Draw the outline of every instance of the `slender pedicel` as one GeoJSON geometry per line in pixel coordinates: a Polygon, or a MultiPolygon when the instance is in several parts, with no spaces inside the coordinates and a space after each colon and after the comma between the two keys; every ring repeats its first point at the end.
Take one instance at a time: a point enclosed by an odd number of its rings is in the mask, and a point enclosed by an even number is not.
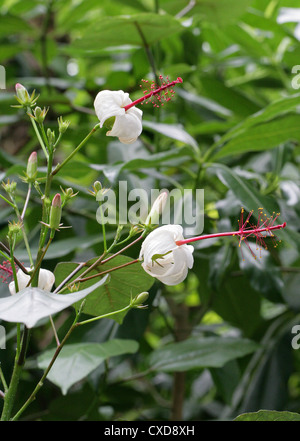
{"type": "MultiPolygon", "coordinates": [[[[182,78],[178,76],[178,78],[170,83],[167,77],[167,81],[163,81],[161,86],[159,88],[154,82],[150,86],[150,90],[148,93],[144,92],[144,96],[140,98],[125,106],[124,107],[125,111],[138,104],[143,104],[143,102],[148,100],[155,96],[160,104],[163,105],[162,100],[169,101],[174,94],[174,90],[170,88],[175,85],[183,82],[182,78]],[[161,94],[162,90],[163,91],[167,89],[170,89],[162,95],[161,94]]],[[[145,85],[149,83],[148,80],[143,80],[145,85]]],[[[163,80],[162,75],[158,79],[163,80]]],[[[159,104],[154,104],[154,106],[159,106],[159,104]]]]}

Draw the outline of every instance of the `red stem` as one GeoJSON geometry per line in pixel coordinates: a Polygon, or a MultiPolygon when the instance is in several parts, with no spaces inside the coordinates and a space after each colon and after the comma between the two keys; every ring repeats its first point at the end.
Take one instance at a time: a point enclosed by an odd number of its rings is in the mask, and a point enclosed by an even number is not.
{"type": "Polygon", "coordinates": [[[201,240],[205,239],[209,239],[218,237],[231,236],[247,236],[251,234],[255,234],[267,231],[277,230],[286,227],[286,222],[283,222],[285,223],[279,225],[267,227],[265,228],[259,228],[250,230],[246,230],[242,229],[237,231],[212,234],[204,235],[187,239],[176,241],[176,244],[180,246],[181,245],[201,240]]]}
{"type": "Polygon", "coordinates": [[[124,107],[125,111],[149,98],[154,95],[159,93],[163,90],[172,86],[178,83],[182,83],[183,82],[182,78],[178,77],[177,80],[175,80],[152,91],[138,99],[129,104],[125,106],[124,107]]]}
{"type": "Polygon", "coordinates": [[[90,280],[94,278],[99,277],[106,274],[116,270],[121,269],[130,265],[140,262],[139,258],[131,261],[113,268],[111,268],[102,272],[86,277],[87,278],[78,279],[78,282],[84,282],[90,280]]]}

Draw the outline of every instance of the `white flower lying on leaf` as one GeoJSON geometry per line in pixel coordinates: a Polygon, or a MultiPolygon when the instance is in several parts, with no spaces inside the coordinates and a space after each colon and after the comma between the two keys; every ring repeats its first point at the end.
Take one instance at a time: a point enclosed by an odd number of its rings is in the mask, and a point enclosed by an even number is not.
{"type": "Polygon", "coordinates": [[[125,144],[130,144],[134,142],[142,132],[142,111],[134,106],[125,111],[124,107],[132,103],[132,101],[129,97],[129,94],[121,90],[115,91],[103,90],[98,93],[95,99],[94,104],[96,114],[100,121],[100,125],[101,129],[105,124],[110,130],[105,134],[108,136],[117,136],[121,142],[125,144]]]}
{"type": "Polygon", "coordinates": [[[140,255],[140,259],[143,260],[142,266],[147,273],[156,278],[166,285],[175,285],[182,282],[186,277],[188,273],[188,269],[192,268],[194,262],[193,255],[194,248],[190,245],[177,245],[175,241],[183,240],[183,228],[179,225],[166,225],[156,229],[150,233],[144,241],[141,248],[140,255]]]}
{"type": "MultiPolygon", "coordinates": [[[[55,277],[53,273],[51,271],[44,269],[40,269],[39,273],[38,288],[39,288],[46,291],[51,291],[55,281],[55,277]]],[[[20,291],[26,288],[28,283],[30,280],[30,275],[26,275],[20,268],[17,273],[17,279],[19,291],[20,291]]],[[[8,287],[9,287],[10,292],[12,295],[16,294],[15,282],[11,282],[8,287]]],[[[26,267],[27,271],[31,269],[26,267]]]]}
{"type": "Polygon", "coordinates": [[[30,287],[24,288],[24,279],[21,278],[21,290],[13,295],[6,297],[0,299],[0,319],[9,322],[25,324],[28,328],[32,328],[42,319],[53,315],[61,311],[79,301],[82,300],[89,294],[107,282],[109,275],[105,275],[102,279],[93,285],[80,291],[64,295],[47,291],[52,288],[50,275],[42,271],[42,278],[39,282],[39,287],[30,287]]]}

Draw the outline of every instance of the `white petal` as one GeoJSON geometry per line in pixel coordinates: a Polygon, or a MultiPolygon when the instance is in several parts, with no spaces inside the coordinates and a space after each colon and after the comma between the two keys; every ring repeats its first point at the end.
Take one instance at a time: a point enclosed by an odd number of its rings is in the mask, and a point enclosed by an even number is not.
{"type": "Polygon", "coordinates": [[[123,92],[122,90],[116,91],[102,90],[104,91],[99,92],[96,97],[94,101],[94,105],[96,114],[100,121],[100,127],[102,127],[105,121],[109,118],[113,116],[125,115],[125,110],[123,107],[131,103],[132,102],[129,97],[128,93],[123,92]]]}
{"type": "MultiPolygon", "coordinates": [[[[17,278],[19,291],[26,288],[27,285],[30,279],[30,276],[25,274],[20,268],[17,273],[17,278]]],[[[15,284],[14,281],[9,284],[9,289],[12,295],[16,294],[15,284]]],[[[31,268],[26,268],[27,271],[31,270],[29,269],[31,268]]]]}
{"type": "Polygon", "coordinates": [[[46,291],[51,291],[55,281],[55,277],[53,273],[51,271],[44,269],[40,269],[39,274],[39,276],[38,287],[46,291]]]}
{"type": "Polygon", "coordinates": [[[12,295],[16,294],[15,285],[15,284],[13,281],[9,283],[8,287],[11,294],[12,295]]]}
{"type": "Polygon", "coordinates": [[[114,124],[111,130],[106,133],[107,136],[114,136],[118,137],[121,142],[126,144],[130,144],[136,141],[136,140],[142,131],[142,111],[134,107],[126,111],[124,115],[116,116],[114,124]]]}
{"type": "Polygon", "coordinates": [[[24,323],[29,328],[33,327],[40,319],[47,317],[61,311],[76,302],[82,299],[92,292],[100,286],[106,283],[108,276],[107,275],[94,285],[78,292],[65,295],[56,294],[37,288],[28,287],[12,296],[0,298],[0,319],[10,322],[19,323],[24,323]]]}
{"type": "Polygon", "coordinates": [[[132,101],[129,97],[129,95],[121,90],[115,91],[104,90],[98,93],[95,99],[94,104],[96,114],[100,121],[100,127],[103,127],[104,122],[108,119],[114,116],[115,120],[114,124],[111,130],[106,133],[107,136],[117,136],[121,142],[126,144],[130,144],[134,142],[142,132],[142,111],[134,106],[125,112],[124,106],[132,103],[132,101]]]}
{"type": "Polygon", "coordinates": [[[144,258],[144,261],[148,263],[148,262],[152,261],[152,257],[157,254],[164,254],[176,248],[177,246],[175,242],[177,240],[183,239],[182,232],[184,231],[180,225],[166,225],[156,229],[149,234],[144,241],[141,248],[140,255],[140,259],[144,258]]]}
{"type": "Polygon", "coordinates": [[[145,271],[152,276],[155,277],[166,285],[175,285],[182,282],[186,277],[188,273],[188,269],[192,268],[194,260],[193,257],[194,246],[184,244],[179,246],[176,243],[177,240],[183,239],[183,228],[179,225],[166,225],[155,230],[148,235],[142,245],[140,255],[140,259],[143,259],[142,265],[145,271]],[[153,259],[154,255],[166,254],[162,257],[153,259]]]}
{"type": "MultiPolygon", "coordinates": [[[[41,290],[51,291],[55,281],[55,277],[53,273],[51,271],[44,269],[40,269],[39,274],[38,288],[43,289],[41,290]]],[[[20,268],[17,273],[18,286],[19,290],[20,291],[26,288],[29,281],[31,277],[30,275],[26,275],[20,268]]],[[[16,283],[12,282],[9,285],[9,290],[12,295],[16,294],[15,284],[16,283]]],[[[31,269],[29,268],[25,268],[29,271],[31,269]]]]}

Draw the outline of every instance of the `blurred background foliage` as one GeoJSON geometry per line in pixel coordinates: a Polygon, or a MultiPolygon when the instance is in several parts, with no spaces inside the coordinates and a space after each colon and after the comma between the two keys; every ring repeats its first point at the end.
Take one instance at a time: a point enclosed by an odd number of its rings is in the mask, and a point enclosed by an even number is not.
{"type": "MultiPolygon", "coordinates": [[[[0,180],[13,179],[23,174],[29,154],[39,148],[28,117],[14,107],[14,85],[18,82],[40,94],[39,107],[49,107],[46,126],[57,132],[57,119],[60,115],[72,122],[54,159],[59,163],[98,122],[93,109],[94,96],[102,89],[125,90],[134,98],[140,96],[140,80],[159,74],[175,79],[180,75],[185,82],[176,88],[176,98],[160,109],[144,106],[144,131],[135,145],[125,146],[100,130],[55,181],[54,189],[71,187],[80,193],[65,209],[63,223],[74,227],[61,232],[47,254],[44,266],[53,270],[59,262],[79,261],[99,255],[102,250],[102,233],[95,216],[97,206],[88,191],[96,179],[117,191],[119,180],[126,181],[129,189],[180,188],[205,189],[205,233],[237,229],[241,205],[248,211],[263,207],[267,213],[280,212],[279,222],[287,221],[287,229],[278,232],[279,246],[262,252],[262,259],[254,260],[245,246],[242,254],[234,237],[195,244],[195,264],[185,282],[171,289],[156,282],[151,288],[148,310],[131,311],[122,324],[105,319],[73,334],[72,343],[104,342],[115,337],[138,341],[139,348],[134,354],[115,357],[99,366],[64,394],[49,380],[25,415],[24,419],[191,420],[232,419],[242,413],[262,409],[300,412],[300,352],[291,347],[293,325],[300,324],[299,216],[300,212],[299,165],[300,118],[299,114],[300,6],[300,0],[100,0],[62,0],[39,1],[1,0],[0,5],[0,63],[6,69],[6,90],[0,90],[0,180]]],[[[32,346],[18,400],[21,405],[40,377],[36,356],[55,343],[46,323],[33,331],[32,346]]],[[[37,196],[30,204],[26,225],[33,249],[38,238],[41,203],[37,196]]],[[[3,369],[9,375],[15,338],[14,327],[6,325],[8,339],[7,349],[0,352],[3,369]]],[[[0,221],[0,239],[5,240],[8,219],[13,219],[11,209],[1,202],[0,221]]],[[[56,319],[62,335],[73,316],[72,310],[61,313],[56,319]]],[[[26,254],[20,242],[17,256],[26,263],[26,254]]],[[[19,181],[18,194],[21,202],[27,189],[19,181]]],[[[128,255],[135,258],[140,250],[135,248],[128,255]]],[[[43,173],[43,155],[39,149],[40,165],[43,173]]],[[[6,286],[2,284],[0,294],[5,295],[6,286]]]]}

